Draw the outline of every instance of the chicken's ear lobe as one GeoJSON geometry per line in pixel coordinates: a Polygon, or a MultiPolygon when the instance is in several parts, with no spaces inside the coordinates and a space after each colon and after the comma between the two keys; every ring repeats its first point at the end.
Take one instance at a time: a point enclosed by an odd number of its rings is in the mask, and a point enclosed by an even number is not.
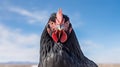
{"type": "Polygon", "coordinates": [[[69,35],[71,33],[72,29],[71,27],[69,30],[69,35]]]}
{"type": "Polygon", "coordinates": [[[48,27],[47,29],[47,33],[50,35],[51,35],[51,31],[48,27]]]}
{"type": "Polygon", "coordinates": [[[69,20],[70,25],[69,23],[69,27],[68,29],[69,35],[71,33],[73,29],[71,24],[69,20]]]}

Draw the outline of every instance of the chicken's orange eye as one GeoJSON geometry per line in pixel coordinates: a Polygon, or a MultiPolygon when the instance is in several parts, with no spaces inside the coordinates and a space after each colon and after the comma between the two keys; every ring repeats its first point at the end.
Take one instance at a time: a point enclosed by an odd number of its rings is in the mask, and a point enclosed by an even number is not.
{"type": "Polygon", "coordinates": [[[67,24],[69,24],[68,20],[66,23],[67,24]]]}
{"type": "Polygon", "coordinates": [[[51,22],[48,23],[51,25],[53,25],[55,23],[51,21],[51,22]]]}
{"type": "Polygon", "coordinates": [[[55,23],[53,22],[49,23],[53,25],[55,23]]]}

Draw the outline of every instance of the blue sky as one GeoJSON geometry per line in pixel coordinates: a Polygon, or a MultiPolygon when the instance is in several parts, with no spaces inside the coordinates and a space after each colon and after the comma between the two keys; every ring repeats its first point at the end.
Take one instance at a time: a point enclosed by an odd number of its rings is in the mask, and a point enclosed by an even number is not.
{"type": "Polygon", "coordinates": [[[64,14],[68,15],[75,31],[80,44],[81,48],[85,55],[86,56],[90,59],[98,63],[120,63],[120,37],[120,5],[120,1],[118,0],[78,0],[74,1],[64,0],[57,1],[59,0],[24,0],[26,1],[20,0],[2,0],[0,3],[0,62],[18,61],[22,61],[39,62],[39,44],[40,36],[45,25],[46,24],[51,13],[56,12],[60,8],[62,8],[64,14]]]}

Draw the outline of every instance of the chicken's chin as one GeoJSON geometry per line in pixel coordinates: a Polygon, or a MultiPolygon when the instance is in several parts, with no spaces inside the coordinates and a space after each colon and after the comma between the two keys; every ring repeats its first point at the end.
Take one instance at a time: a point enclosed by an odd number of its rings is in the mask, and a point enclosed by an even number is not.
{"type": "Polygon", "coordinates": [[[67,38],[67,34],[63,29],[62,31],[56,30],[56,31],[52,33],[52,38],[54,41],[54,42],[58,43],[58,42],[62,43],[66,42],[68,37],[67,38]]]}

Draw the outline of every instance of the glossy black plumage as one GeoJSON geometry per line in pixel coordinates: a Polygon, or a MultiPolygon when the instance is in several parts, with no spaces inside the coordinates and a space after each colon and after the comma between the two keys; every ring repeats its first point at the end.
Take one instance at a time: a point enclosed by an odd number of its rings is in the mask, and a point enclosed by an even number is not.
{"type": "MultiPolygon", "coordinates": [[[[75,33],[73,29],[70,34],[68,36],[68,40],[64,43],[59,43],[61,42],[55,43],[51,37],[48,33],[47,30],[48,24],[45,27],[45,28],[42,33],[40,43],[40,62],[38,67],[98,67],[94,62],[85,57],[83,53],[82,52],[80,47],[75,33]]],[[[48,22],[49,23],[50,20],[54,21],[55,17],[55,14],[52,14],[48,22]]],[[[64,14],[64,19],[65,17],[66,21],[70,19],[65,15],[64,14]]]]}

